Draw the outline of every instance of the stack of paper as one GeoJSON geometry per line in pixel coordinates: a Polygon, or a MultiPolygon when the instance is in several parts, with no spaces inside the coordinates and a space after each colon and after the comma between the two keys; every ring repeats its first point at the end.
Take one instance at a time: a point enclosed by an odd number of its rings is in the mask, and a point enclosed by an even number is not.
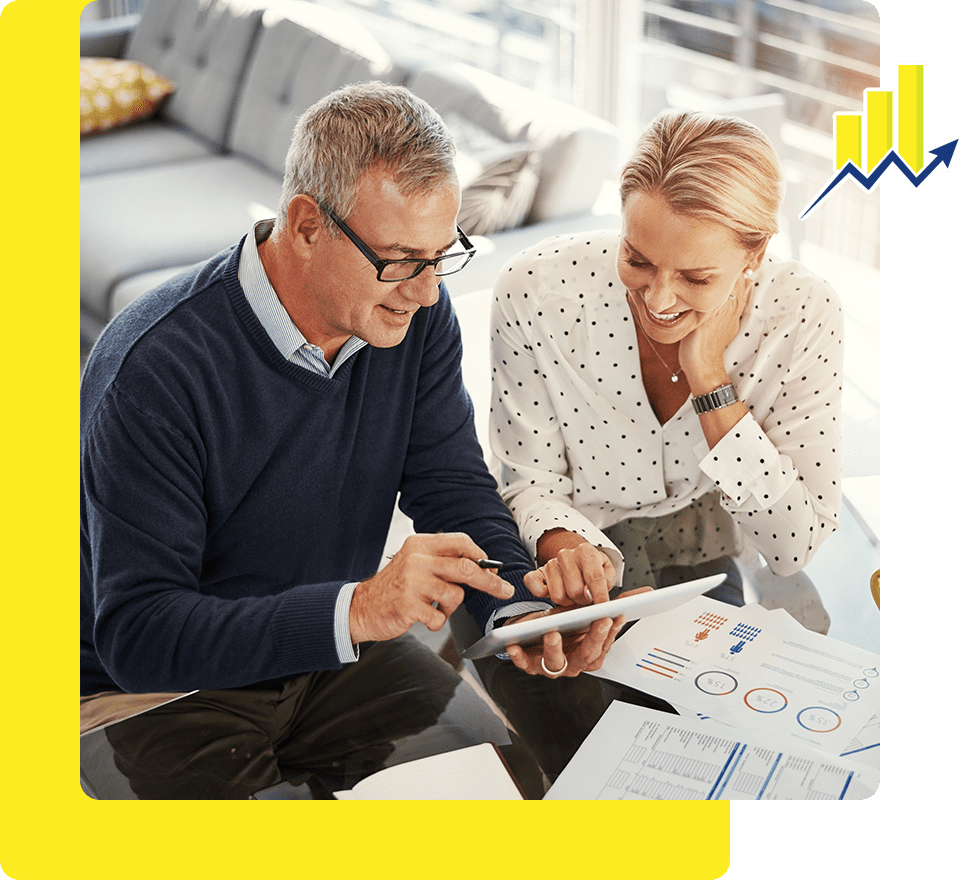
{"type": "Polygon", "coordinates": [[[878,770],[780,739],[741,730],[714,721],[680,717],[616,701],[609,708],[545,796],[545,800],[634,800],[776,800],[789,799],[826,800],[859,799],[871,796],[878,787],[878,770]]]}
{"type": "MultiPolygon", "coordinates": [[[[617,789],[606,785],[598,794],[566,795],[572,780],[580,776],[589,752],[622,754],[621,745],[650,743],[656,723],[659,736],[684,738],[683,731],[698,731],[716,755],[726,755],[726,770],[762,780],[758,786],[737,786],[716,776],[710,792],[695,787],[701,797],[866,797],[876,789],[878,764],[879,656],[805,629],[781,609],[767,610],[758,605],[731,606],[700,596],[671,611],[638,621],[614,644],[599,675],[667,700],[688,718],[671,720],[671,731],[662,727],[671,716],[651,712],[642,737],[639,731],[639,714],[629,719],[620,707],[591,735],[548,797],[610,797],[617,789]],[[786,760],[797,768],[814,761],[822,778],[817,784],[808,778],[801,789],[786,781],[786,760]],[[827,774],[847,783],[836,786],[822,784],[827,774]]],[[[675,746],[661,745],[671,754],[676,755],[675,746]]],[[[597,767],[591,777],[597,782],[597,767]]]]}

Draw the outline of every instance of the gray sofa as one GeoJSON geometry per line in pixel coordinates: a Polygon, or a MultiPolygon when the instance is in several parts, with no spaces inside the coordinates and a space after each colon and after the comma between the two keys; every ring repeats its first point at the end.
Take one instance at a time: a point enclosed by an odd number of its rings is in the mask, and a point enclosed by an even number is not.
{"type": "MultiPolygon", "coordinates": [[[[470,153],[479,134],[520,154],[529,198],[510,229],[490,229],[471,235],[480,252],[471,265],[449,285],[453,295],[490,286],[500,265],[515,251],[554,232],[597,224],[589,213],[616,160],[617,136],[611,124],[469,66],[398,63],[352,16],[317,3],[294,0],[151,0],[141,16],[128,16],[81,28],[80,56],[123,57],[140,61],[177,84],[177,88],[151,119],[80,139],[80,266],[81,340],[88,345],[121,308],[164,279],[238,241],[254,221],[276,214],[286,151],[297,115],[323,95],[347,83],[373,79],[403,83],[434,106],[456,130],[471,136],[458,148],[470,153]]],[[[466,187],[466,197],[491,198],[492,189],[466,187]]],[[[523,192],[517,188],[494,196],[514,198],[523,192]]]]}

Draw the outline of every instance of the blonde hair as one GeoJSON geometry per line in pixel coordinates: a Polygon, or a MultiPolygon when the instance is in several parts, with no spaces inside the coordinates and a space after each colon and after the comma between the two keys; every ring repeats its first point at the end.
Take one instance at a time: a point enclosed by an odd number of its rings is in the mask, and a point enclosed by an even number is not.
{"type": "Polygon", "coordinates": [[[753,254],[760,253],[778,230],[777,216],[783,193],[782,179],[777,154],[770,140],[760,129],[740,118],[687,111],[665,111],[658,115],[644,131],[622,173],[620,189],[622,208],[630,195],[639,192],[660,195],[676,213],[719,223],[732,230],[745,250],[753,254]]]}
{"type": "MultiPolygon", "coordinates": [[[[433,108],[402,86],[375,82],[345,86],[322,99],[299,116],[285,162],[285,173],[276,227],[283,230],[287,221],[287,207],[296,195],[305,193],[343,218],[348,218],[356,206],[357,185],[362,175],[372,167],[381,166],[390,170],[403,193],[425,192],[439,186],[456,187],[455,144],[442,119],[433,108]]],[[[335,224],[322,211],[322,217],[334,238],[341,234],[335,224]]]]}

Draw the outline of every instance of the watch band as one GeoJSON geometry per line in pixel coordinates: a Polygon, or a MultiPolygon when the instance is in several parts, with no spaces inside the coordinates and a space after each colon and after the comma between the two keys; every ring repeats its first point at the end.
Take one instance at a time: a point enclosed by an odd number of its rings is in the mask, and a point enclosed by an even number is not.
{"type": "Polygon", "coordinates": [[[729,383],[718,388],[704,395],[692,398],[692,404],[695,411],[699,415],[736,403],[738,399],[734,389],[733,385],[729,383]]]}

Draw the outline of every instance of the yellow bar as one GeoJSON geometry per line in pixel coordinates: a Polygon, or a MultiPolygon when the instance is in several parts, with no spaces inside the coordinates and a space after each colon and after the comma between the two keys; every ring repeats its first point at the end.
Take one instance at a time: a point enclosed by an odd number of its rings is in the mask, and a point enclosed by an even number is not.
{"type": "Polygon", "coordinates": [[[840,169],[849,161],[861,169],[862,137],[862,114],[834,113],[836,158],[836,170],[840,169]]]}
{"type": "Polygon", "coordinates": [[[867,88],[865,92],[866,120],[866,171],[870,172],[885,156],[893,148],[893,92],[867,88]]]}
{"type": "Polygon", "coordinates": [[[923,168],[924,152],[922,141],[923,129],[923,65],[899,65],[898,86],[898,153],[916,173],[923,168]]]}

